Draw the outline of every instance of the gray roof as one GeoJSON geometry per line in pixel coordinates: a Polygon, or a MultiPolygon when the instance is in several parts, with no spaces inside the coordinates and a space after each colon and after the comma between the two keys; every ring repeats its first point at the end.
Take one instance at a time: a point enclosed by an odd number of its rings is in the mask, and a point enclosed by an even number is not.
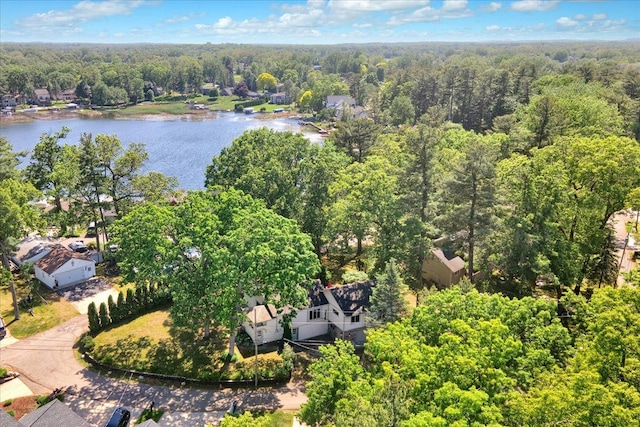
{"type": "Polygon", "coordinates": [[[330,288],[330,291],[344,314],[349,315],[358,314],[370,306],[370,297],[372,293],[372,288],[374,284],[372,281],[364,281],[330,288]]]}
{"type": "Polygon", "coordinates": [[[22,424],[10,415],[5,412],[5,411],[0,409],[0,425],[4,427],[23,427],[24,425],[22,424]]]}
{"type": "Polygon", "coordinates": [[[20,419],[20,423],[27,427],[91,427],[91,425],[63,403],[57,399],[53,399],[52,401],[30,413],[25,415],[20,419]]]}
{"type": "Polygon", "coordinates": [[[308,294],[309,307],[316,307],[328,304],[327,298],[324,293],[325,287],[319,279],[314,281],[312,287],[309,289],[308,294]]]}
{"type": "Polygon", "coordinates": [[[458,256],[454,253],[449,251],[443,251],[440,249],[432,249],[432,254],[438,259],[452,272],[455,273],[464,270],[464,261],[458,256]]]}

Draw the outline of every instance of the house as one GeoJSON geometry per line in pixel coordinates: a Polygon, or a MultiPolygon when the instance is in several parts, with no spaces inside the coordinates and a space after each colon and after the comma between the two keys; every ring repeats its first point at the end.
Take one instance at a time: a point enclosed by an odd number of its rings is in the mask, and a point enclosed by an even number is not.
{"type": "Polygon", "coordinates": [[[61,99],[68,102],[73,102],[77,99],[75,91],[75,89],[67,89],[69,90],[64,90],[61,95],[61,99]]]}
{"type": "Polygon", "coordinates": [[[464,266],[464,261],[454,253],[449,251],[444,251],[438,248],[434,248],[424,259],[422,267],[422,281],[428,283],[434,283],[439,288],[446,288],[458,283],[466,274],[466,270],[464,266]]]}
{"type": "Polygon", "coordinates": [[[88,279],[95,276],[95,262],[84,254],[73,252],[59,245],[55,247],[47,254],[35,262],[34,267],[36,278],[52,289],[65,286],[88,279]]]}
{"type": "Polygon", "coordinates": [[[216,86],[212,83],[205,83],[205,84],[201,86],[200,90],[203,96],[204,95],[210,95],[210,93],[215,87],[216,86]]]}
{"type": "Polygon", "coordinates": [[[1,105],[2,109],[6,109],[8,108],[14,110],[17,105],[18,105],[17,100],[15,96],[8,95],[4,95],[3,97],[2,95],[1,105]]]}
{"type": "Polygon", "coordinates": [[[341,108],[345,105],[349,106],[352,108],[356,108],[356,102],[354,98],[348,96],[340,95],[331,95],[327,97],[326,104],[326,108],[333,109],[337,109],[341,108]]]}
{"type": "Polygon", "coordinates": [[[220,94],[222,95],[220,96],[233,96],[234,94],[234,88],[232,87],[225,87],[225,88],[221,90],[220,94]]]}
{"type": "Polygon", "coordinates": [[[92,427],[90,424],[58,399],[53,399],[52,401],[29,413],[21,417],[18,426],[31,427],[51,427],[55,426],[76,427],[92,427]]]}
{"type": "Polygon", "coordinates": [[[32,99],[34,103],[40,106],[46,106],[51,105],[51,97],[48,90],[46,89],[34,89],[32,97],[32,99]]]}
{"type": "Polygon", "coordinates": [[[290,100],[287,94],[283,92],[276,92],[278,93],[271,94],[270,97],[270,103],[273,104],[289,104],[290,100]]]}
{"type": "MultiPolygon", "coordinates": [[[[328,288],[323,286],[318,279],[308,291],[308,306],[298,310],[291,320],[292,341],[300,341],[323,335],[330,335],[335,338],[340,338],[352,341],[357,345],[362,345],[365,341],[364,331],[366,326],[364,312],[369,307],[373,284],[371,281],[361,282],[328,288]]],[[[243,326],[248,335],[258,343],[262,344],[282,339],[284,332],[282,322],[284,314],[289,314],[292,310],[285,310],[278,314],[272,305],[264,305],[259,298],[252,298],[248,301],[247,320],[243,326]],[[254,321],[256,326],[254,330],[254,321]]]]}

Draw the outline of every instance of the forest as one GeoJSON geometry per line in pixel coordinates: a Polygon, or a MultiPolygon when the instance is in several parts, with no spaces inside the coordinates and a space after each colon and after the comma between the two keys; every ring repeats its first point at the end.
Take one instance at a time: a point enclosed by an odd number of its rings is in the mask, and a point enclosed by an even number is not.
{"type": "MultiPolygon", "coordinates": [[[[344,341],[322,348],[323,356],[311,366],[303,419],[311,425],[362,426],[637,425],[640,418],[640,385],[638,381],[640,308],[637,271],[627,276],[625,287],[617,288],[619,267],[613,218],[618,211],[640,209],[640,46],[638,42],[525,44],[390,44],[319,46],[179,45],[2,45],[0,91],[4,95],[25,94],[35,88],[48,88],[52,95],[72,88],[80,98],[108,97],[139,102],[150,89],[160,87],[182,94],[197,94],[205,82],[222,88],[244,86],[251,90],[285,91],[301,113],[333,123],[334,131],[319,145],[299,135],[262,129],[248,131],[212,159],[204,178],[210,194],[246,194],[304,231],[322,265],[320,278],[340,283],[343,270],[355,269],[371,279],[384,274],[390,263],[397,264],[399,277],[419,296],[417,307],[398,320],[370,329],[363,355],[344,341]],[[463,257],[469,279],[454,289],[437,291],[422,282],[422,264],[435,242],[463,257]],[[325,104],[328,95],[349,95],[367,112],[364,118],[346,109],[337,117],[325,104]]],[[[5,139],[1,144],[0,195],[25,228],[43,226],[26,204],[42,191],[58,202],[64,198],[83,201],[72,214],[59,208],[46,220],[65,229],[81,216],[99,222],[102,209],[113,208],[122,220],[115,225],[116,235],[144,212],[162,212],[169,200],[195,200],[204,195],[181,195],[170,177],[140,174],[147,153],[134,143],[125,150],[115,136],[85,135],[79,146],[64,145],[65,129],[53,135],[43,135],[22,174],[14,170],[20,156],[5,139]],[[79,176],[63,173],[78,169],[79,176]]],[[[11,228],[0,237],[4,249],[22,231],[11,228]]],[[[196,238],[187,228],[183,251],[196,238]]],[[[136,275],[132,266],[124,274],[136,275]]]]}

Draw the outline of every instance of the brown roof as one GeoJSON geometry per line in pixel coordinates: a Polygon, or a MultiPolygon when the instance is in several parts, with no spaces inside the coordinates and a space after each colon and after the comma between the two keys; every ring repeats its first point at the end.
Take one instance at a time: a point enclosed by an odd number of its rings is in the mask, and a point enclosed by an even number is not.
{"type": "Polygon", "coordinates": [[[35,265],[48,274],[52,273],[62,266],[71,259],[76,259],[93,262],[90,258],[83,254],[79,253],[73,252],[60,245],[54,247],[51,252],[36,262],[35,265]]]}
{"type": "Polygon", "coordinates": [[[459,271],[464,270],[464,261],[458,256],[457,256],[451,252],[444,252],[440,249],[433,249],[432,254],[444,264],[450,271],[455,273],[459,271]]]}

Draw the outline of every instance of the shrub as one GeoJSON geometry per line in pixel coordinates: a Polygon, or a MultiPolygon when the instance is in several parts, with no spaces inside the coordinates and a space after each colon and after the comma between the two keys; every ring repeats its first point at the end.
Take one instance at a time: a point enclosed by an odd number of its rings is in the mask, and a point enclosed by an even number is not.
{"type": "Polygon", "coordinates": [[[91,353],[95,348],[95,343],[93,339],[90,335],[86,334],[84,334],[80,340],[80,350],[83,352],[87,352],[91,353]]]}
{"type": "Polygon", "coordinates": [[[367,274],[365,272],[354,270],[350,270],[348,271],[347,271],[343,274],[342,279],[345,284],[359,282],[367,281],[369,279],[367,274]]]}
{"type": "Polygon", "coordinates": [[[110,325],[111,321],[108,311],[107,306],[104,302],[102,302],[99,308],[99,312],[98,316],[100,320],[100,324],[103,329],[110,325]]]}
{"type": "Polygon", "coordinates": [[[7,368],[1,367],[0,368],[0,378],[3,378],[7,376],[8,374],[8,372],[7,368]]]}
{"type": "Polygon", "coordinates": [[[88,307],[88,311],[87,315],[88,315],[89,328],[92,333],[97,333],[101,328],[100,318],[99,318],[95,303],[91,302],[88,307]]]}
{"type": "Polygon", "coordinates": [[[233,363],[237,361],[238,360],[238,356],[236,352],[232,355],[229,354],[228,350],[225,350],[223,353],[221,358],[223,362],[229,363],[233,363]]]}
{"type": "Polygon", "coordinates": [[[11,417],[15,417],[15,412],[12,410],[7,410],[7,412],[6,410],[7,414],[11,416],[11,417]]]}
{"type": "Polygon", "coordinates": [[[288,372],[292,371],[297,356],[291,345],[285,343],[282,350],[281,355],[283,361],[283,365],[288,372]]]}
{"type": "Polygon", "coordinates": [[[13,400],[12,399],[8,399],[4,401],[3,404],[4,407],[9,406],[12,404],[13,400]]]}

